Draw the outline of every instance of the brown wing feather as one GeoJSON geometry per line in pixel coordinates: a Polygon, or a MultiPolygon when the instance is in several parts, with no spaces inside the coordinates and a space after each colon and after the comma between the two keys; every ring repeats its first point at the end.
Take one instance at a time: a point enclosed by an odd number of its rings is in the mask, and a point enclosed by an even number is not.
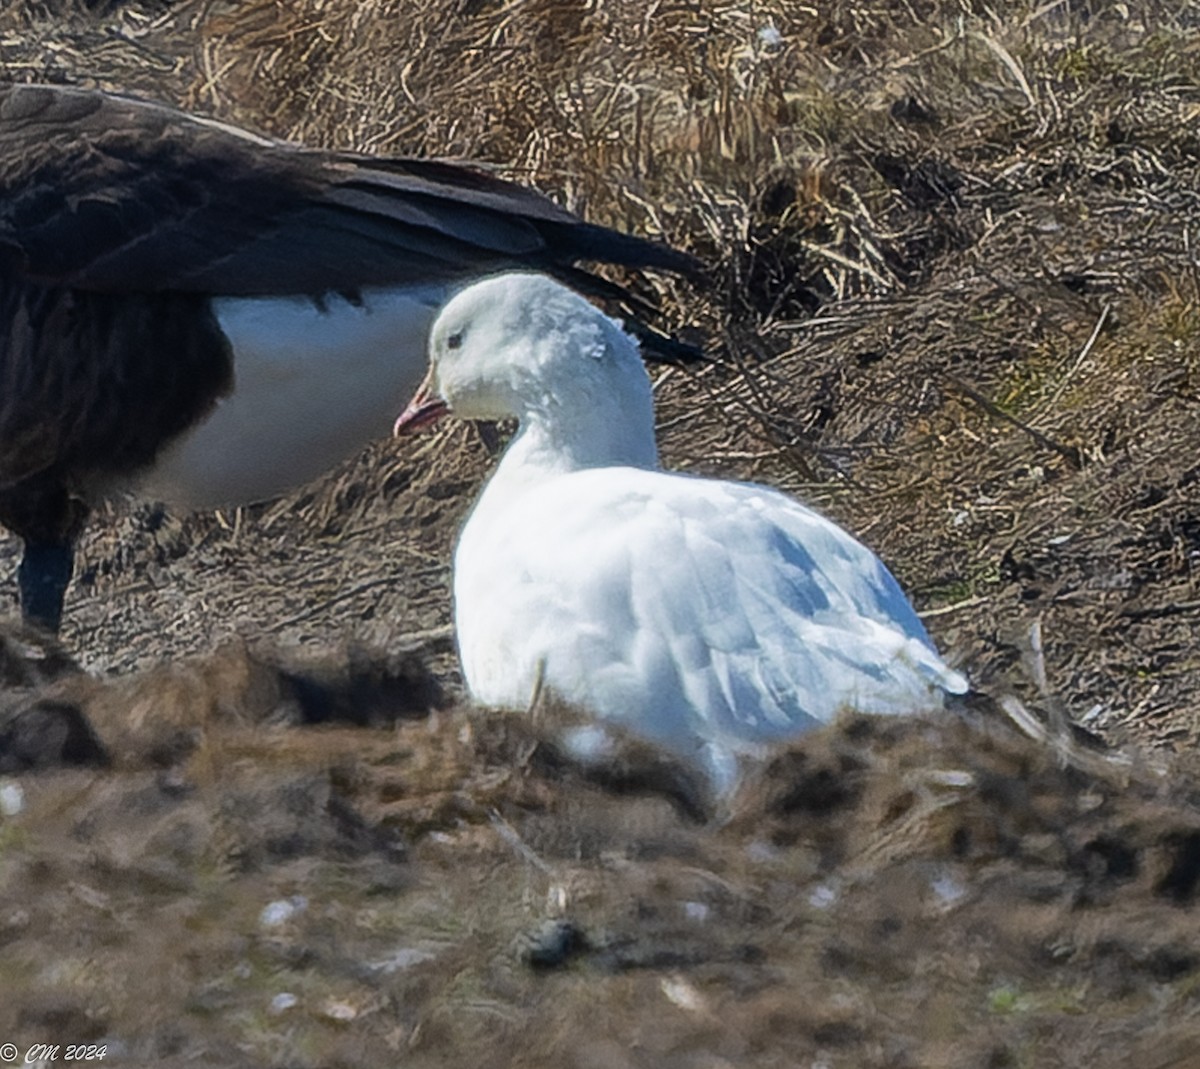
{"type": "Polygon", "coordinates": [[[109,292],[184,291],[248,296],[311,293],[454,278],[518,264],[548,270],[581,257],[688,271],[691,259],[658,244],[587,225],[531,190],[451,164],[324,153],[261,138],[157,104],[96,91],[46,86],[11,86],[0,90],[0,272],[42,284],[109,292]]]}

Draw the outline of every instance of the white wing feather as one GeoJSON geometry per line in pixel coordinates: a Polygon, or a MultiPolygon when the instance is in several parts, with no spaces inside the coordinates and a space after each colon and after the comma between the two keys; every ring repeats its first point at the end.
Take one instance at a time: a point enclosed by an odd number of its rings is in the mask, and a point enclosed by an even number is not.
{"type": "Polygon", "coordinates": [[[753,752],[770,741],[794,736],[847,708],[880,713],[909,712],[940,704],[942,691],[962,692],[967,683],[943,663],[904,594],[877,557],[830,521],[770,488],[632,468],[600,468],[547,479],[499,502],[489,502],[486,490],[462,535],[455,564],[456,617],[464,671],[473,693],[486,705],[519,707],[528,702],[538,677],[558,696],[688,757],[705,748],[709,767],[720,764],[720,752],[753,752]]]}

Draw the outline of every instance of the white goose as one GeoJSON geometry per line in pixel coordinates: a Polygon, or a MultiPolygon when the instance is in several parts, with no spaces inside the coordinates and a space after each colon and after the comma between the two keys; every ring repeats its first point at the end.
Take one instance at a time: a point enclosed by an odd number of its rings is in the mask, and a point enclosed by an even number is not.
{"type": "MultiPolygon", "coordinates": [[[[524,708],[539,683],[560,700],[665,748],[700,771],[720,796],[734,790],[741,758],[831,719],[843,708],[876,713],[912,712],[941,705],[943,694],[965,692],[967,681],[944,663],[901,589],[877,557],[835,524],[770,487],[664,472],[658,467],[650,383],[633,339],[589,302],[544,276],[517,272],[473,284],[446,304],[432,327],[430,376],[397,422],[397,431],[426,425],[448,412],[467,419],[518,418],[519,428],[461,531],[454,559],[454,614],[464,676],[474,700],[488,707],[524,708]]],[[[583,733],[580,745],[596,746],[594,734],[583,733]]]]}
{"type": "Polygon", "coordinates": [[[93,90],[37,85],[0,86],[0,521],[26,543],[18,577],[25,617],[56,630],[72,568],[73,546],[91,502],[117,488],[192,508],[260,501],[311,478],[385,431],[425,370],[426,334],[436,309],[463,280],[519,265],[555,272],[597,292],[617,290],[571,265],[581,259],[688,272],[696,263],[674,249],[588,224],[531,190],[450,164],[317,151],[270,139],[161,105],[93,90]]]}

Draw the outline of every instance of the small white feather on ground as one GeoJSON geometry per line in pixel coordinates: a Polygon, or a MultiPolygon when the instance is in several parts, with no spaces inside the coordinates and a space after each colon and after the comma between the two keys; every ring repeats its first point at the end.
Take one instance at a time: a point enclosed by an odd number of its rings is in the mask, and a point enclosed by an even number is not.
{"type": "Polygon", "coordinates": [[[832,719],[840,710],[900,714],[938,707],[945,692],[962,693],[968,683],[944,663],[903,592],[878,557],[829,520],[769,487],[664,472],[658,468],[650,384],[634,341],[589,302],[542,275],[506,274],[473,285],[446,304],[431,332],[431,374],[397,424],[397,430],[424,425],[447,411],[464,418],[518,418],[520,427],[462,530],[454,561],[455,618],[464,675],[473,699],[489,707],[524,708],[540,684],[558,699],[663,747],[702,772],[719,795],[737,786],[741,759],[832,719]]]}

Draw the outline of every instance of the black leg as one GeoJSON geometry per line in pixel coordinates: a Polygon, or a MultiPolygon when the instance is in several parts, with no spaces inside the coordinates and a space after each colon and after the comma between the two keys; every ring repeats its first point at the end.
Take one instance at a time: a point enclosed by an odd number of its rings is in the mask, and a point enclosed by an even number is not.
{"type": "Polygon", "coordinates": [[[70,544],[26,541],[17,576],[22,612],[25,621],[56,634],[60,629],[65,593],[73,572],[74,549],[70,544]]]}
{"type": "Polygon", "coordinates": [[[26,621],[54,633],[58,632],[62,617],[64,596],[73,572],[74,546],[84,527],[88,511],[83,502],[71,496],[66,480],[51,468],[23,480],[5,485],[0,491],[0,523],[22,539],[24,551],[17,575],[22,614],[26,621]]]}

